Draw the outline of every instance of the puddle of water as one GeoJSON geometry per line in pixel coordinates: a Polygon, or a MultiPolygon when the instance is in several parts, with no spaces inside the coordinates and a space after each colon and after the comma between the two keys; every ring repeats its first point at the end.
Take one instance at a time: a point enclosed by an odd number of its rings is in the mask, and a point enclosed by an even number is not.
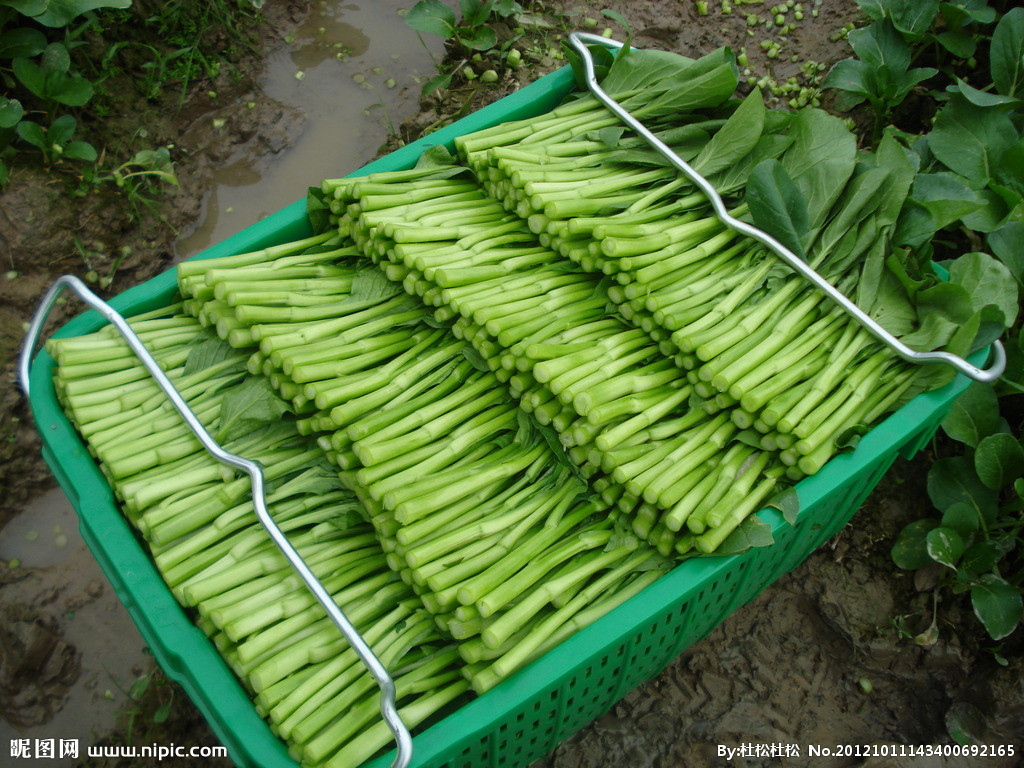
{"type": "Polygon", "coordinates": [[[18,568],[28,572],[24,579],[2,585],[2,603],[7,608],[22,605],[38,617],[59,627],[63,642],[76,649],[80,666],[77,676],[63,684],[46,685],[45,691],[58,697],[51,720],[21,729],[0,718],[0,747],[6,755],[12,740],[29,739],[31,754],[36,755],[37,739],[44,743],[52,739],[54,757],[18,758],[17,765],[59,767],[76,765],[78,761],[69,756],[61,757],[61,746],[76,742],[79,758],[111,728],[119,712],[130,702],[126,693],[138,677],[155,669],[152,657],[145,653],[145,643],[81,536],[76,513],[62,491],[56,489],[38,498],[5,526],[0,536],[0,558],[21,560],[18,568]]]}
{"type": "Polygon", "coordinates": [[[304,113],[308,121],[302,135],[288,148],[259,170],[243,162],[224,168],[215,175],[216,185],[206,202],[204,220],[177,244],[177,258],[187,258],[305,196],[307,188],[324,178],[341,176],[366,164],[400,123],[417,112],[422,79],[437,74],[433,58],[442,55],[443,41],[437,36],[423,36],[423,40],[402,21],[399,11],[412,5],[408,0],[361,0],[357,2],[322,0],[314,5],[307,21],[297,29],[291,42],[267,60],[261,88],[268,97],[304,113]]]}

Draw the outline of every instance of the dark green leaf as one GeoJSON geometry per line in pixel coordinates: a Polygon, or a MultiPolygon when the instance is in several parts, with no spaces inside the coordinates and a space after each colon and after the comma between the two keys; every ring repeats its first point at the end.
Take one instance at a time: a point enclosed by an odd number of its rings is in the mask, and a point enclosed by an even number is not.
{"type": "Polygon", "coordinates": [[[984,201],[958,177],[949,173],[931,173],[917,175],[910,197],[924,206],[931,216],[936,230],[941,229],[978,210],[984,206],[984,201]]]}
{"type": "Polygon", "coordinates": [[[926,534],[926,549],[929,556],[933,560],[954,569],[964,550],[964,541],[957,532],[951,528],[940,526],[933,529],[926,534]]]}
{"type": "Polygon", "coordinates": [[[695,60],[673,53],[651,49],[631,49],[627,52],[618,54],[601,85],[611,96],[639,93],[632,101],[622,103],[641,119],[719,106],[732,96],[738,83],[738,76],[734,57],[729,49],[721,48],[695,60]]]}
{"type": "Polygon", "coordinates": [[[1020,590],[1003,579],[993,574],[984,574],[971,589],[971,599],[975,614],[981,622],[992,639],[997,640],[1004,638],[1014,631],[1020,621],[1024,609],[1020,590]]]}
{"type": "Polygon", "coordinates": [[[989,233],[987,239],[990,252],[1006,265],[1018,282],[1024,282],[1024,223],[1011,221],[1003,224],[1000,228],[989,233]]]}
{"type": "Polygon", "coordinates": [[[1012,326],[1016,319],[1019,305],[1017,286],[1012,274],[1002,262],[982,252],[971,252],[956,259],[949,268],[949,278],[950,282],[964,287],[970,295],[973,307],[978,311],[987,305],[994,305],[1002,311],[1006,326],[1012,326]]]}
{"type": "Polygon", "coordinates": [[[741,554],[753,548],[771,546],[774,542],[771,526],[755,515],[749,515],[725,539],[714,551],[713,555],[730,555],[741,554]]]}
{"type": "Polygon", "coordinates": [[[1024,138],[1014,144],[1006,148],[1000,156],[995,169],[994,177],[1001,185],[1015,194],[1018,200],[1024,195],[1024,138]]]}
{"type": "Polygon", "coordinates": [[[976,382],[972,382],[953,404],[950,412],[942,423],[942,428],[950,437],[973,447],[977,446],[983,438],[993,434],[998,430],[1000,417],[997,396],[991,384],[976,382]]]}
{"type": "Polygon", "coordinates": [[[947,27],[954,28],[959,28],[965,23],[976,22],[982,24],[988,24],[994,21],[996,17],[996,11],[983,0],[956,0],[952,2],[944,2],[940,4],[941,11],[947,27]]]}
{"type": "Polygon", "coordinates": [[[5,96],[0,96],[0,129],[6,129],[13,128],[20,121],[24,114],[24,110],[20,101],[16,99],[12,99],[5,96]]]}
{"type": "Polygon", "coordinates": [[[459,41],[468,48],[481,51],[488,50],[494,47],[497,41],[495,31],[489,27],[485,26],[481,26],[468,32],[463,32],[458,35],[459,41]]]}
{"type": "Polygon", "coordinates": [[[485,372],[490,372],[490,368],[482,354],[480,353],[474,348],[466,344],[462,349],[462,353],[473,366],[477,370],[485,372]]]}
{"type": "Polygon", "coordinates": [[[102,8],[115,8],[124,9],[131,6],[131,0],[45,0],[45,9],[42,13],[32,14],[33,19],[39,23],[52,28],[65,27],[77,17],[90,11],[102,8]]]}
{"type": "Polygon", "coordinates": [[[941,520],[941,526],[955,531],[966,541],[973,533],[979,529],[980,523],[977,513],[970,505],[963,503],[955,503],[944,511],[941,520]]]}
{"type": "Polygon", "coordinates": [[[966,59],[974,56],[977,46],[976,42],[971,35],[961,30],[952,30],[938,33],[934,35],[935,40],[954,56],[958,58],[966,59]]]}
{"type": "Polygon", "coordinates": [[[373,267],[359,270],[353,278],[351,289],[347,300],[360,303],[374,301],[380,301],[402,293],[402,289],[400,285],[388,279],[381,270],[373,267]]]}
{"type": "Polygon", "coordinates": [[[277,422],[281,416],[289,411],[289,406],[279,397],[265,377],[246,377],[242,383],[228,391],[223,397],[217,438],[222,444],[243,436],[267,424],[277,422]]]}
{"type": "Polygon", "coordinates": [[[993,82],[997,91],[1006,96],[1024,98],[1024,8],[1017,7],[1010,10],[1001,18],[992,34],[990,46],[990,67],[993,82]]]}
{"type": "Polygon", "coordinates": [[[841,119],[818,109],[802,109],[794,119],[788,133],[794,141],[781,160],[788,174],[802,193],[807,205],[809,228],[814,231],[821,227],[833,203],[842,193],[855,168],[857,160],[857,144],[855,136],[841,119]]]}
{"type": "Polygon", "coordinates": [[[985,540],[975,543],[966,549],[961,561],[962,568],[977,573],[986,573],[992,571],[1003,557],[1011,550],[1012,546],[998,540],[985,540]]]}
{"type": "Polygon", "coordinates": [[[854,99],[844,101],[842,112],[852,108],[868,97],[875,96],[871,65],[866,62],[855,59],[846,59],[837,62],[827,74],[822,84],[822,88],[834,88],[854,95],[854,99]]]}
{"type": "Polygon", "coordinates": [[[478,0],[460,0],[460,9],[463,25],[470,27],[474,27],[484,23],[491,11],[492,3],[488,1],[478,0]]]}
{"type": "Polygon", "coordinates": [[[440,0],[419,0],[406,14],[404,18],[406,25],[419,32],[434,34],[446,39],[454,36],[456,25],[455,12],[450,7],[440,0]]]}
{"type": "Polygon", "coordinates": [[[1011,484],[1024,474],[1024,450],[1017,438],[1010,434],[999,432],[985,437],[978,444],[975,453],[975,466],[978,476],[985,485],[994,490],[999,490],[1011,484]]]}
{"type": "Polygon", "coordinates": [[[976,706],[967,702],[955,702],[945,714],[945,724],[947,732],[958,745],[979,744],[987,729],[985,714],[976,706]]]}
{"type": "Polygon", "coordinates": [[[972,462],[967,457],[959,456],[939,459],[934,462],[929,470],[927,481],[928,494],[935,507],[941,511],[948,509],[952,504],[960,502],[970,504],[984,521],[988,524],[993,521],[998,511],[998,497],[996,493],[983,484],[977,476],[972,462]]]}
{"type": "Polygon", "coordinates": [[[447,88],[450,83],[453,76],[452,72],[443,72],[425,81],[421,91],[423,95],[428,95],[438,89],[447,88]]]}
{"type": "Polygon", "coordinates": [[[87,80],[76,73],[72,73],[64,78],[59,87],[54,90],[49,97],[62,104],[75,107],[85,105],[93,96],[93,85],[87,80]]]}
{"type": "Polygon", "coordinates": [[[70,115],[62,115],[54,120],[46,133],[51,144],[63,145],[70,141],[74,134],[76,129],[76,120],[70,115]]]}
{"type": "Polygon", "coordinates": [[[46,48],[46,37],[39,29],[21,27],[4,31],[0,36],[0,59],[29,58],[39,55],[46,48]]]}
{"type": "Polygon", "coordinates": [[[801,241],[808,231],[808,218],[807,205],[803,195],[779,161],[774,159],[764,161],[753,170],[747,186],[745,200],[750,210],[753,224],[774,237],[801,259],[806,260],[806,253],[801,241]]]}
{"type": "Polygon", "coordinates": [[[785,520],[791,525],[795,525],[800,510],[799,497],[795,488],[790,488],[775,495],[766,502],[766,506],[774,508],[778,510],[782,513],[785,520]]]}
{"type": "Polygon", "coordinates": [[[958,77],[956,80],[956,86],[950,86],[949,90],[960,93],[972,104],[982,107],[995,107],[1015,104],[1019,103],[1019,99],[1013,97],[994,94],[974,88],[958,77]]]}
{"type": "Polygon", "coordinates": [[[913,522],[904,527],[898,536],[891,550],[891,558],[898,567],[905,570],[916,570],[928,564],[931,560],[928,554],[926,538],[928,533],[939,525],[936,520],[925,518],[913,522]]]}
{"type": "Polygon", "coordinates": [[[940,111],[935,121],[933,129],[928,135],[928,145],[935,157],[947,167],[965,178],[976,187],[984,186],[992,177],[997,160],[1007,148],[1017,142],[1018,136],[1010,117],[1001,111],[979,107],[958,96],[940,111]]]}
{"type": "Polygon", "coordinates": [[[41,126],[31,121],[23,120],[15,126],[15,131],[18,137],[30,144],[45,151],[48,146],[45,132],[41,126]]]}
{"type": "Polygon", "coordinates": [[[183,375],[188,376],[213,366],[237,354],[234,348],[218,337],[211,334],[203,336],[205,337],[190,347],[184,366],[183,375]]]}
{"type": "Polygon", "coordinates": [[[887,70],[893,72],[905,71],[911,62],[911,54],[909,46],[889,19],[882,19],[862,28],[851,31],[847,38],[857,57],[875,70],[887,70]]]}
{"type": "Polygon", "coordinates": [[[981,233],[989,233],[1001,227],[1005,222],[1010,212],[1010,207],[1007,202],[1005,193],[1010,191],[1004,189],[1002,194],[990,186],[975,192],[976,196],[983,202],[982,206],[977,210],[961,217],[961,221],[966,228],[981,233]]]}
{"type": "Polygon", "coordinates": [[[694,169],[705,177],[735,164],[754,149],[763,132],[766,109],[760,92],[756,87],[741,103],[718,132],[717,131],[693,162],[694,169]]]}
{"type": "Polygon", "coordinates": [[[896,28],[900,31],[914,37],[921,37],[932,27],[939,9],[939,0],[889,0],[886,3],[888,14],[896,28]]]}

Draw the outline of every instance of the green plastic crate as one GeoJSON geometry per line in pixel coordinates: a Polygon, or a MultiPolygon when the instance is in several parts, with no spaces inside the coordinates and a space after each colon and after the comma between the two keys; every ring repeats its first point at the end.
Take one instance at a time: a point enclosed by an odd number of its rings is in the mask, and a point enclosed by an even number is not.
{"type": "MultiPolygon", "coordinates": [[[[919,396],[862,438],[855,451],[834,458],[819,473],[797,484],[801,512],[793,527],[771,508],[758,513],[772,526],[776,544],[739,555],[690,560],[497,687],[459,709],[414,738],[413,766],[468,768],[524,766],[545,755],[573,733],[608,710],[634,687],[658,674],[678,653],[707,635],[737,608],[749,601],[843,527],[900,454],[908,458],[929,440],[968,381],[962,374],[944,388],[919,396]]],[[[112,491],[57,402],[52,383],[53,360],[41,350],[31,368],[31,404],[43,444],[43,455],[79,515],[81,533],[167,675],[184,687],[240,768],[297,768],[286,749],[258,715],[244,689],[210,643],[179,607],[116,505],[112,491]]],[[[573,84],[572,72],[566,67],[441,130],[364,167],[356,175],[411,167],[423,150],[442,142],[451,147],[453,137],[505,121],[540,114],[556,106],[573,84]]],[[[210,258],[245,252],[310,234],[303,201],[298,201],[195,257],[210,258]]],[[[177,286],[173,269],[112,299],[111,304],[126,315],[169,305],[177,286]]],[[[106,322],[92,310],[67,323],[55,336],[75,336],[94,331],[106,322]]],[[[383,768],[392,762],[394,751],[368,763],[366,768],[383,768]]],[[[980,365],[988,351],[982,350],[971,361],[980,365]]]]}

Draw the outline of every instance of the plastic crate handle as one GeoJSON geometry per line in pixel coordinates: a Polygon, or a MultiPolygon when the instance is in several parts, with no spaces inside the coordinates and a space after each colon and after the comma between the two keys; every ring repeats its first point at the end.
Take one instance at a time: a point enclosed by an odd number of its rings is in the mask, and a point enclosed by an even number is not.
{"type": "Polygon", "coordinates": [[[32,319],[19,358],[19,380],[26,397],[30,397],[30,372],[32,357],[46,320],[56,300],[65,287],[71,288],[82,300],[96,310],[118,330],[204,447],[216,460],[246,472],[251,480],[254,507],[257,517],[277,546],[351,645],[374,678],[381,691],[381,714],[396,740],[397,752],[391,768],[407,768],[411,761],[413,748],[411,734],[397,710],[395,684],[388,672],[270,515],[266,505],[264,477],[259,463],[226,451],[213,439],[121,314],[91,291],[80,279],[72,275],[63,275],[55,281],[43,298],[32,319]]]}
{"type": "Polygon", "coordinates": [[[711,183],[678,156],[656,136],[598,85],[593,60],[586,44],[591,43],[621,50],[624,43],[590,33],[574,32],[569,35],[569,41],[583,61],[586,84],[590,92],[705,194],[720,221],[729,228],[756,240],[773,251],[791,267],[822,291],[865,329],[905,360],[916,364],[935,363],[948,364],[975,381],[989,383],[998,379],[1006,368],[1006,353],[999,340],[991,343],[992,361],[990,368],[981,369],[960,357],[944,351],[919,352],[912,349],[894,336],[791,251],[769,234],[730,215],[724,202],[711,183]]]}

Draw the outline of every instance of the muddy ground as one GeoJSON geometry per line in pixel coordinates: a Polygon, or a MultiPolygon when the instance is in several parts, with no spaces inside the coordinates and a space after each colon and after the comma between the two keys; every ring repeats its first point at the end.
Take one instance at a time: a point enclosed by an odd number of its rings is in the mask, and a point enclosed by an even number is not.
{"type": "MultiPolygon", "coordinates": [[[[1018,757],[1024,749],[1024,657],[1020,630],[997,649],[983,638],[966,602],[953,599],[937,606],[938,641],[924,646],[913,639],[933,621],[933,597],[927,576],[915,578],[894,570],[887,552],[901,525],[923,515],[925,461],[899,461],[846,529],[651,680],[537,764],[536,768],[758,766],[1009,766],[1021,764],[1019,758],[958,759],[810,758],[809,745],[951,744],[950,732],[968,722],[981,744],[1014,744],[1018,757]],[[718,747],[782,743],[800,754],[789,758],[722,757],[718,747]]],[[[114,295],[166,269],[174,259],[174,239],[199,219],[214,168],[244,158],[256,164],[286,148],[302,126],[303,116],[264,97],[255,85],[261,61],[310,10],[310,2],[268,0],[257,52],[242,63],[243,79],[196,84],[182,112],[137,105],[155,142],[174,144],[181,187],[153,210],[144,207],[135,217],[105,193],[77,198],[42,173],[20,170],[0,200],[0,262],[19,277],[0,279],[0,526],[53,483],[14,376],[13,359],[22,342],[23,326],[42,293],[59,274],[95,272],[113,278],[100,295],[114,295]],[[228,117],[229,131],[210,131],[212,114],[228,117]],[[216,104],[205,94],[217,90],[216,104]]],[[[77,650],[63,633],[68,611],[94,603],[107,584],[49,584],[46,572],[0,567],[0,693],[3,717],[12,725],[45,722],[59,712],[78,678],[77,650]]],[[[747,32],[743,6],[725,16],[715,2],[704,17],[686,0],[646,0],[605,4],[629,22],[635,44],[696,55],[726,44],[746,49],[752,76],[805,77],[790,55],[829,65],[848,54],[846,44],[829,38],[859,14],[853,0],[824,0],[818,17],[798,27],[779,59],[769,60],[747,32]]],[[[581,28],[589,16],[621,38],[623,29],[591,8],[561,2],[554,26],[531,29],[538,52],[520,72],[505,72],[491,89],[455,78],[450,91],[421,100],[421,114],[401,125],[384,150],[513,90],[561,63],[546,50],[564,29],[581,28]]],[[[213,736],[185,695],[157,676],[106,741],[213,744],[213,736]]],[[[147,763],[134,759],[119,764],[136,768],[147,763]]]]}

